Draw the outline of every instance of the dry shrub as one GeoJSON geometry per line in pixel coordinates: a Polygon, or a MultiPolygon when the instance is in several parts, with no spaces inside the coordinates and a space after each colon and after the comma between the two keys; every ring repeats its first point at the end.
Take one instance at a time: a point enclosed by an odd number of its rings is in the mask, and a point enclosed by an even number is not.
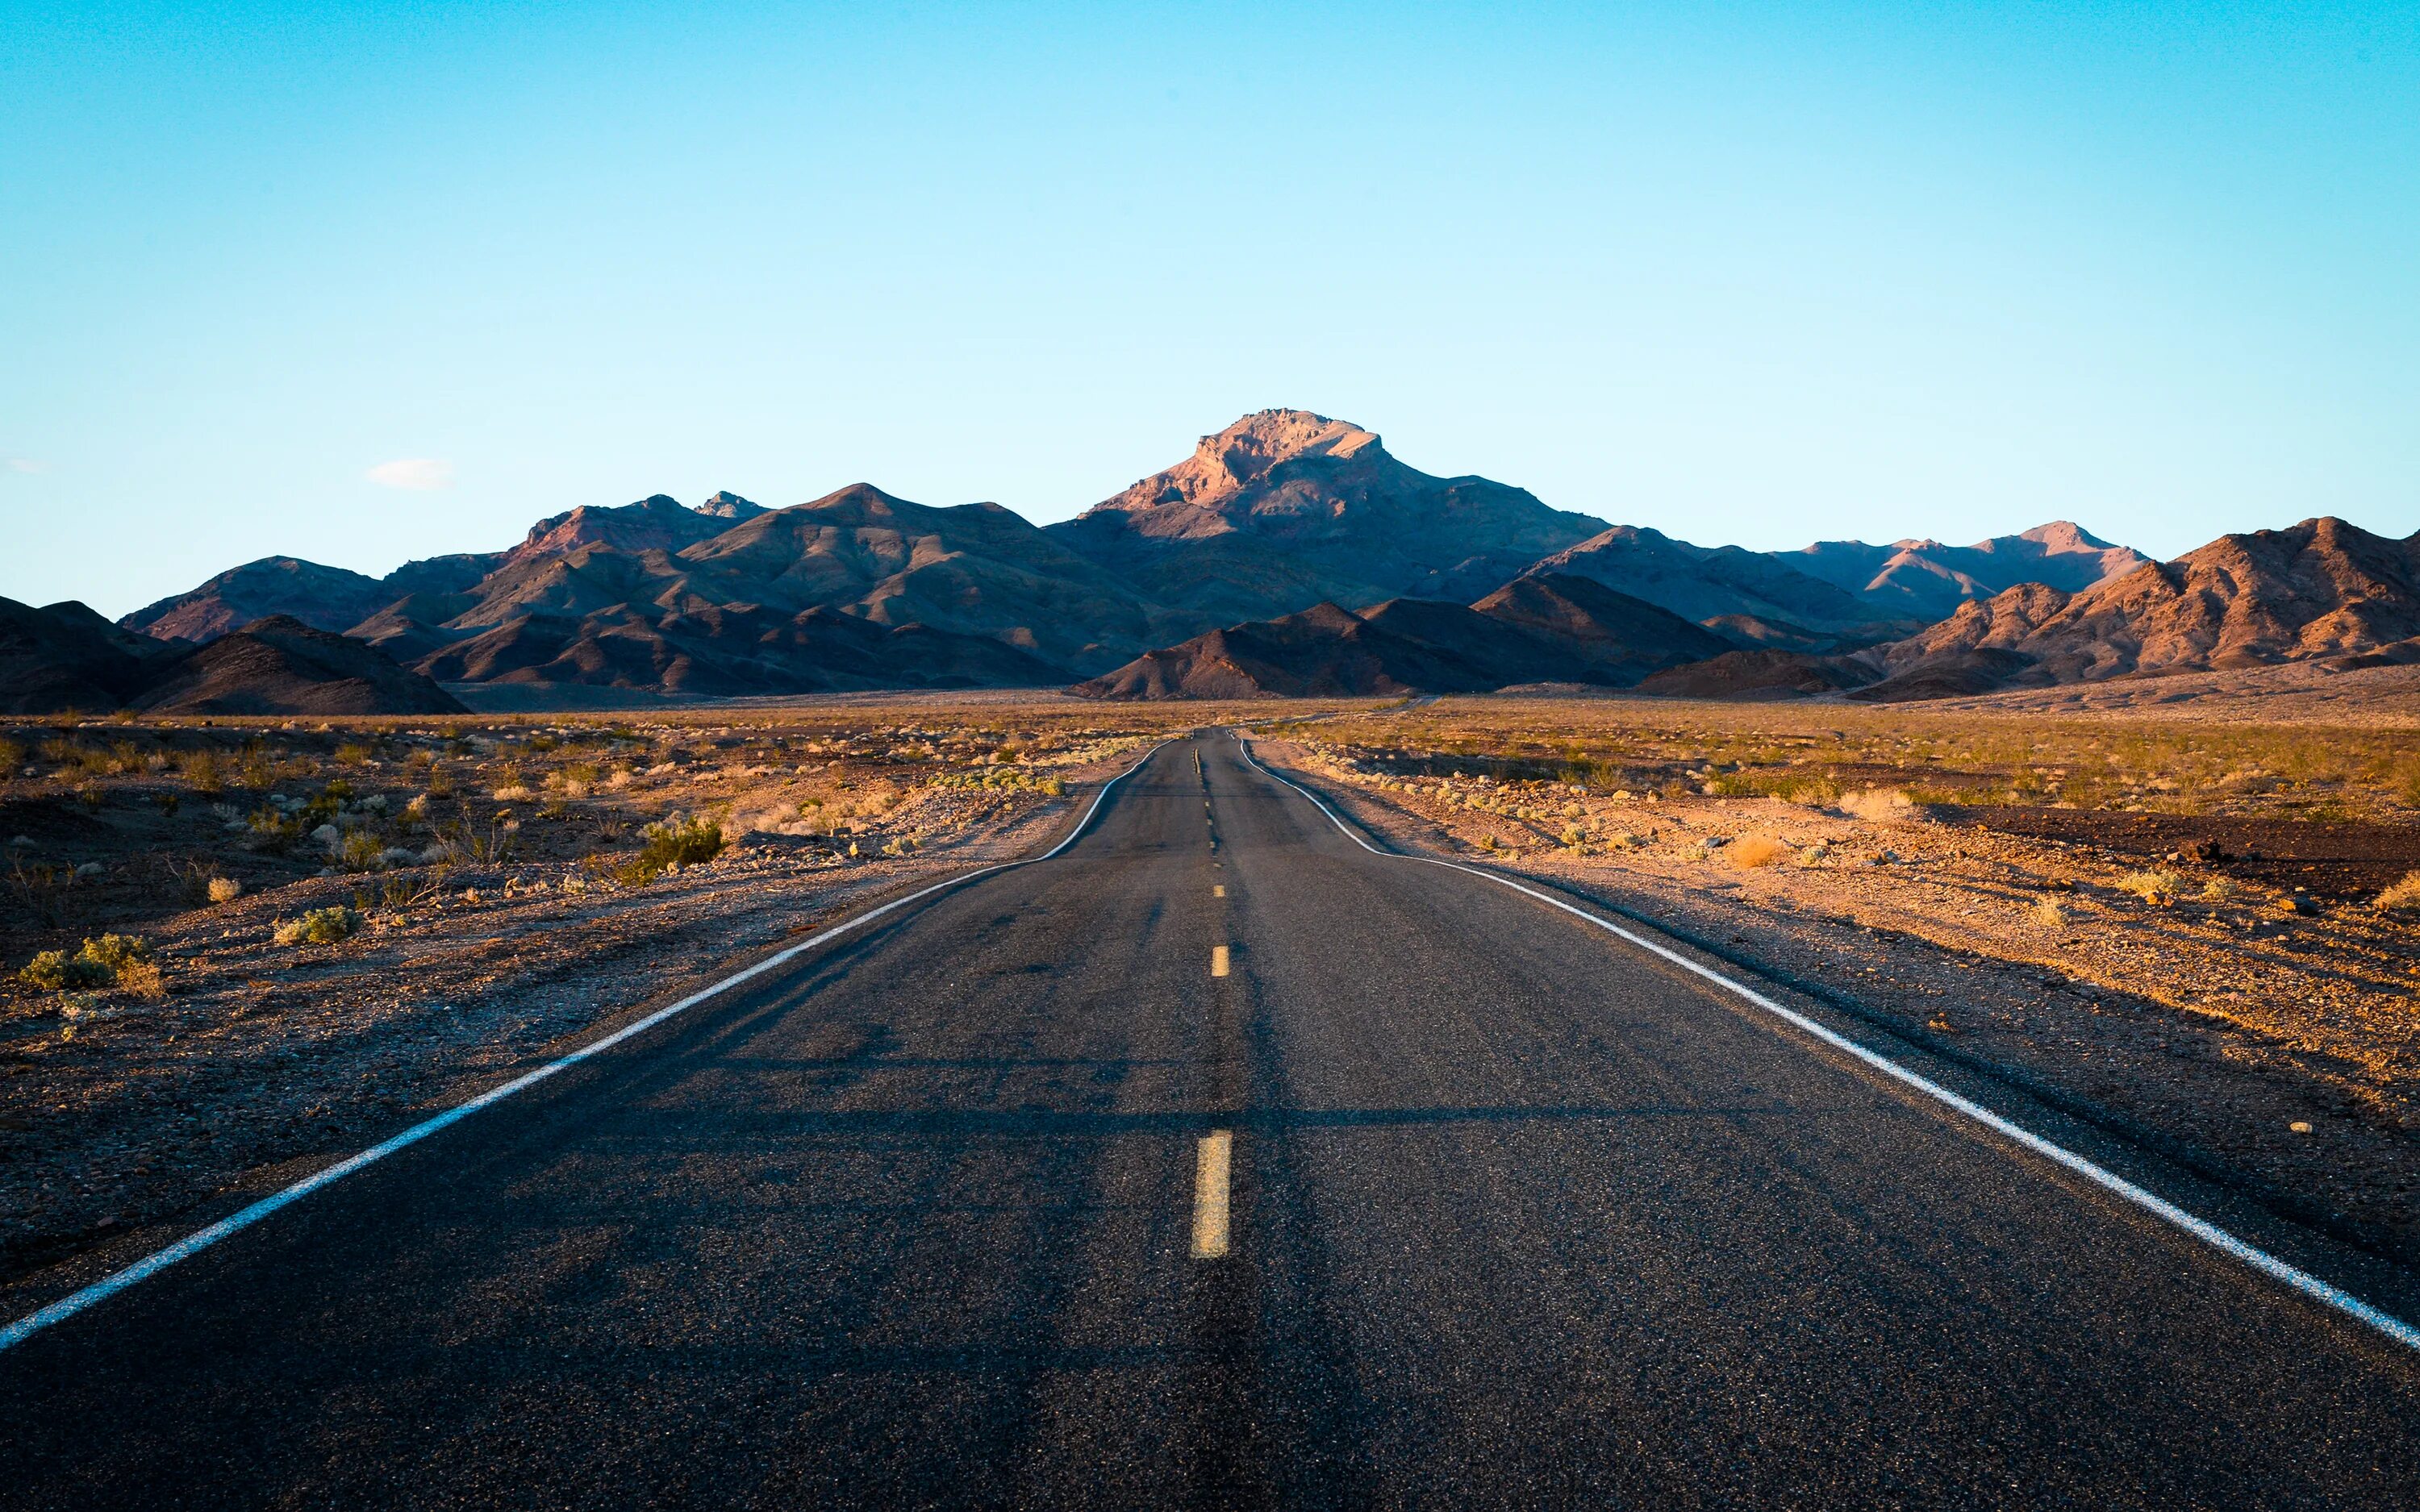
{"type": "Polygon", "coordinates": [[[1792,856],[1792,848],[1776,838],[1766,836],[1746,836],[1728,847],[1729,857],[1734,865],[1743,869],[1754,869],[1778,865],[1792,856]]]}
{"type": "Polygon", "coordinates": [[[1875,823],[1885,823],[1911,817],[1915,802],[1905,790],[1864,789],[1843,795],[1838,803],[1841,810],[1854,817],[1875,823]]]}
{"type": "Polygon", "coordinates": [[[223,876],[213,876],[207,881],[207,895],[211,903],[224,903],[231,902],[241,895],[243,889],[242,883],[238,879],[223,876]]]}
{"type": "Polygon", "coordinates": [[[2392,912],[2420,914],[2420,870],[2410,872],[2380,894],[2375,901],[2376,907],[2392,912]]]}
{"type": "Polygon", "coordinates": [[[2055,900],[2047,896],[2036,897],[2026,914],[2031,922],[2041,927],[2054,929],[2062,928],[2068,923],[2068,916],[2064,908],[2055,900]]]}
{"type": "Polygon", "coordinates": [[[2181,874],[2171,869],[2163,869],[2132,872],[2118,878],[2114,886],[2119,890],[2134,895],[2154,905],[2165,905],[2174,903],[2184,887],[2185,880],[2181,874]]]}

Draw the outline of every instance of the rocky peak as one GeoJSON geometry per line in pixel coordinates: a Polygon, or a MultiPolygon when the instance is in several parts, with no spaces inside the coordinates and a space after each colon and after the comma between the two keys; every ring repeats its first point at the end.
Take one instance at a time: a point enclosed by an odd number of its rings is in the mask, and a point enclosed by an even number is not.
{"type": "Polygon", "coordinates": [[[1356,425],[1307,411],[1275,409],[1244,417],[1218,433],[1200,439],[1194,459],[1204,472],[1220,472],[1232,486],[1240,486],[1258,480],[1281,464],[1303,456],[1320,455],[1346,459],[1368,451],[1384,453],[1379,436],[1356,425]]]}
{"type": "Polygon", "coordinates": [[[698,505],[695,512],[704,516],[735,521],[749,518],[767,512],[765,507],[727,490],[719,490],[698,505]]]}
{"type": "MultiPolygon", "coordinates": [[[[2016,539],[2033,543],[2041,548],[2044,555],[2084,552],[2105,552],[2121,549],[2095,536],[2072,521],[2055,520],[2021,532],[2016,539]]],[[[1978,549],[1990,549],[1993,542],[1978,543],[1978,549]]]]}

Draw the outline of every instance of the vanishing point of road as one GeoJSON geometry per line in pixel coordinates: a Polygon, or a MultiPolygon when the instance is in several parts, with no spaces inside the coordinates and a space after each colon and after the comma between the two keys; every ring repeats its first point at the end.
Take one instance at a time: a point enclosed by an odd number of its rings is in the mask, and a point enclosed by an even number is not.
{"type": "Polygon", "coordinates": [[[416,1142],[0,1351],[0,1504],[9,1507],[1188,1506],[2420,1506],[2420,1355],[1652,952],[1481,876],[1371,854],[1220,733],[1165,745],[1117,787],[1063,851],[921,898],[416,1142]]]}

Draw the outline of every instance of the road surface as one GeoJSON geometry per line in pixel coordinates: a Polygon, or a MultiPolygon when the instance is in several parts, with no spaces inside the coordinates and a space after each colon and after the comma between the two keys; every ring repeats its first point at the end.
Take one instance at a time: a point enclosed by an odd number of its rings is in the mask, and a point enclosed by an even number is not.
{"type": "Polygon", "coordinates": [[[1368,854],[1220,735],[1164,747],[1062,855],[927,898],[435,1134],[0,1352],[0,1505],[35,1507],[847,1505],[2420,1506],[2420,1374],[2413,1354],[1662,961],[1480,877],[1368,854]]]}

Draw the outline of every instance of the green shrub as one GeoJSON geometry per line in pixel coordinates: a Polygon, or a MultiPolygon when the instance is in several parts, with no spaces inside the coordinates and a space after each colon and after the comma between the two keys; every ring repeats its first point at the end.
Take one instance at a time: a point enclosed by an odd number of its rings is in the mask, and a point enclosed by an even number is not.
{"type": "Polygon", "coordinates": [[[304,833],[304,827],[300,820],[287,816],[272,807],[265,805],[252,811],[248,821],[256,844],[262,849],[282,853],[296,843],[304,833]]]}
{"type": "Polygon", "coordinates": [[[342,870],[348,872],[361,872],[383,870],[385,846],[380,838],[366,830],[356,830],[345,835],[339,843],[336,859],[342,870]]]}
{"type": "Polygon", "coordinates": [[[274,944],[285,947],[334,943],[349,936],[360,927],[364,917],[353,908],[338,905],[311,910],[294,919],[279,921],[273,928],[274,944]]]}
{"type": "Polygon", "coordinates": [[[109,970],[113,978],[131,964],[147,964],[153,959],[153,952],[147,942],[140,937],[109,933],[96,938],[89,938],[83,942],[79,956],[97,962],[109,970]]]}
{"type": "Polygon", "coordinates": [[[39,953],[15,976],[18,981],[38,991],[56,992],[111,985],[116,976],[106,967],[81,955],[70,956],[64,951],[54,949],[39,953]]]}
{"type": "Polygon", "coordinates": [[[220,755],[214,748],[204,748],[183,755],[178,762],[178,768],[196,792],[205,795],[215,795],[224,789],[225,775],[220,755]]]}
{"type": "Polygon", "coordinates": [[[107,933],[97,938],[86,938],[73,956],[57,949],[39,953],[16,975],[19,982],[40,991],[56,992],[124,985],[146,995],[158,995],[161,979],[149,944],[140,937],[107,933]]]}

